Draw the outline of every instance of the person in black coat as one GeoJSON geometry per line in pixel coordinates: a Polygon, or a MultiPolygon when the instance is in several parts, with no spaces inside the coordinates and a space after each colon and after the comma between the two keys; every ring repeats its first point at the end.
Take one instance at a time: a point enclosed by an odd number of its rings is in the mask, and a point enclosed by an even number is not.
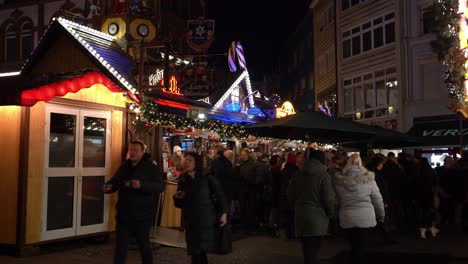
{"type": "Polygon", "coordinates": [[[213,162],[211,172],[214,177],[219,181],[223,189],[227,202],[228,206],[230,206],[233,199],[234,193],[235,192],[234,188],[237,179],[239,178],[238,174],[238,170],[235,169],[232,162],[233,152],[232,150],[223,150],[213,162]]]}
{"type": "Polygon", "coordinates": [[[402,228],[407,228],[408,222],[407,216],[405,210],[404,197],[406,186],[406,177],[404,169],[399,165],[394,153],[390,152],[384,165],[382,173],[388,187],[388,199],[389,221],[397,227],[401,229],[402,228]]]}
{"type": "MultiPolygon", "coordinates": [[[[385,179],[383,175],[383,169],[385,161],[384,157],[380,156],[376,156],[371,159],[368,165],[368,169],[373,172],[374,172],[375,176],[375,180],[382,196],[386,213],[384,214],[388,216],[388,209],[389,199],[388,186],[385,179]]],[[[397,243],[391,236],[387,228],[385,222],[379,222],[377,227],[383,239],[386,244],[393,244],[397,243]]]]}
{"type": "Polygon", "coordinates": [[[201,156],[195,153],[187,153],[185,160],[185,166],[186,172],[182,174],[178,186],[178,190],[174,197],[175,205],[183,210],[183,216],[187,247],[188,254],[192,256],[192,264],[208,264],[207,253],[214,253],[216,249],[217,224],[222,226],[227,223],[227,203],[221,186],[217,179],[209,175],[203,175],[203,160],[201,156]]]}
{"type": "Polygon", "coordinates": [[[140,249],[143,264],[153,264],[152,250],[149,240],[149,234],[155,208],[154,197],[155,194],[164,191],[165,185],[160,170],[145,152],[146,146],[140,141],[132,141],[129,148],[130,155],[129,160],[120,167],[113,178],[103,185],[103,191],[108,194],[118,191],[116,239],[116,245],[114,259],[114,264],[121,264],[125,263],[128,245],[130,236],[134,236],[140,249]]]}
{"type": "Polygon", "coordinates": [[[420,232],[420,236],[422,239],[426,239],[426,233],[429,229],[431,233],[434,238],[440,232],[435,226],[433,213],[434,207],[434,193],[435,181],[436,175],[434,170],[431,166],[426,158],[422,158],[420,161],[420,172],[419,176],[416,180],[417,184],[417,188],[415,190],[415,199],[418,209],[418,224],[420,232]]]}
{"type": "Polygon", "coordinates": [[[294,177],[298,177],[300,169],[297,165],[297,159],[295,153],[289,153],[287,156],[287,162],[284,167],[281,173],[280,195],[279,200],[279,205],[282,222],[281,224],[286,227],[286,235],[289,240],[295,237],[294,224],[294,208],[288,202],[287,196],[290,183],[294,177]]]}

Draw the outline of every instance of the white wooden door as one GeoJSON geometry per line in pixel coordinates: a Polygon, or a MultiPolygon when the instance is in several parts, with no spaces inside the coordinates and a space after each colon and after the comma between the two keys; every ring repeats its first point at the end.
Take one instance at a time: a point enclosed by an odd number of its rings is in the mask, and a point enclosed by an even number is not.
{"type": "Polygon", "coordinates": [[[76,108],[52,105],[48,105],[46,109],[46,124],[45,165],[41,240],[49,240],[100,232],[108,230],[108,200],[101,191],[101,187],[110,171],[111,119],[110,111],[85,110],[76,108]]]}

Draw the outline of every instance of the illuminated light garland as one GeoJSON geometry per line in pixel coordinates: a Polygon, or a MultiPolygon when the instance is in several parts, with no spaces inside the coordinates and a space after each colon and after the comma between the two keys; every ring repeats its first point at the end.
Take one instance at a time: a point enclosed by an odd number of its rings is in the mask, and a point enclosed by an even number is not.
{"type": "MultiPolygon", "coordinates": [[[[234,82],[230,87],[216,103],[213,108],[219,109],[223,107],[223,104],[228,98],[234,90],[235,89],[239,86],[242,81],[245,80],[248,95],[252,95],[252,88],[250,78],[250,76],[247,69],[245,69],[242,73],[234,82]]],[[[250,107],[254,107],[255,105],[253,96],[249,96],[249,101],[250,107]]]]}
{"type": "Polygon", "coordinates": [[[436,40],[431,42],[432,48],[438,55],[439,59],[445,67],[445,82],[447,86],[454,110],[463,106],[465,103],[467,92],[467,56],[466,51],[468,34],[466,21],[467,15],[467,8],[465,0],[453,1],[455,0],[434,0],[433,4],[428,9],[428,14],[433,18],[433,31],[436,35],[436,40]]]}
{"type": "MultiPolygon", "coordinates": [[[[168,113],[159,112],[157,105],[151,98],[146,97],[142,101],[138,118],[141,122],[145,122],[147,127],[157,125],[173,127],[179,129],[195,129],[214,132],[225,138],[243,138],[248,135],[246,130],[241,126],[237,124],[228,124],[217,120],[201,119],[194,120],[196,119],[187,118],[168,113]]],[[[131,105],[132,109],[136,106],[131,105]]]]}
{"type": "Polygon", "coordinates": [[[89,34],[93,37],[110,41],[114,41],[115,39],[113,36],[79,24],[65,19],[60,17],[56,20],[85,48],[105,67],[109,70],[109,71],[126,89],[135,94],[138,93],[136,89],[132,87],[128,81],[104,59],[102,59],[102,56],[90,45],[80,36],[77,30],[89,34]]]}
{"type": "Polygon", "coordinates": [[[8,72],[0,73],[0,78],[4,77],[8,77],[20,75],[21,72],[19,71],[15,71],[17,72],[8,72]]]}

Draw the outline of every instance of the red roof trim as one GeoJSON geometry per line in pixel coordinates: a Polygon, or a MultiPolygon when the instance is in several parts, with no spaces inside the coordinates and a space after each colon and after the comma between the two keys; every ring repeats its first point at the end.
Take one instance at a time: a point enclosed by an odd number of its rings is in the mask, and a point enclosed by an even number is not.
{"type": "MultiPolygon", "coordinates": [[[[101,84],[105,86],[109,91],[119,93],[125,92],[121,89],[113,82],[103,74],[100,72],[94,71],[75,78],[54,83],[44,85],[34,88],[26,90],[21,93],[21,106],[31,106],[35,105],[38,101],[49,101],[55,97],[60,96],[64,96],[69,93],[75,93],[83,89],[89,88],[96,84],[101,84]]],[[[126,93],[131,97],[135,98],[133,94],[126,93]]]]}

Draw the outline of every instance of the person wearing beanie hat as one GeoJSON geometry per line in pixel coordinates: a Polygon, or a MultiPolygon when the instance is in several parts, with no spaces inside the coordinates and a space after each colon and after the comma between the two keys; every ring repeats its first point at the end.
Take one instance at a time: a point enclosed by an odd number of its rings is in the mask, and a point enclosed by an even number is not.
{"type": "Polygon", "coordinates": [[[178,176],[182,172],[184,171],[183,162],[184,164],[184,158],[182,152],[182,148],[179,146],[177,145],[173,147],[173,154],[171,158],[172,166],[173,168],[174,166],[175,170],[174,174],[178,176]]]}
{"type": "Polygon", "coordinates": [[[280,207],[279,205],[280,213],[280,217],[282,225],[286,228],[286,235],[288,239],[292,239],[295,237],[294,230],[294,207],[289,204],[287,198],[287,192],[290,183],[292,179],[298,176],[300,168],[297,165],[297,161],[296,154],[291,152],[287,156],[286,163],[282,171],[280,197],[280,207]]]}
{"type": "Polygon", "coordinates": [[[328,235],[328,230],[330,219],[335,215],[336,201],[334,187],[331,179],[324,165],[325,159],[323,152],[314,150],[310,152],[309,159],[304,164],[298,176],[292,178],[288,191],[288,199],[291,204],[294,204],[295,216],[295,235],[300,238],[302,245],[304,259],[304,263],[318,263],[320,246],[322,237],[328,235]]]}
{"type": "Polygon", "coordinates": [[[287,161],[285,162],[296,165],[297,161],[296,156],[293,152],[289,152],[291,153],[288,153],[287,157],[287,161]]]}

